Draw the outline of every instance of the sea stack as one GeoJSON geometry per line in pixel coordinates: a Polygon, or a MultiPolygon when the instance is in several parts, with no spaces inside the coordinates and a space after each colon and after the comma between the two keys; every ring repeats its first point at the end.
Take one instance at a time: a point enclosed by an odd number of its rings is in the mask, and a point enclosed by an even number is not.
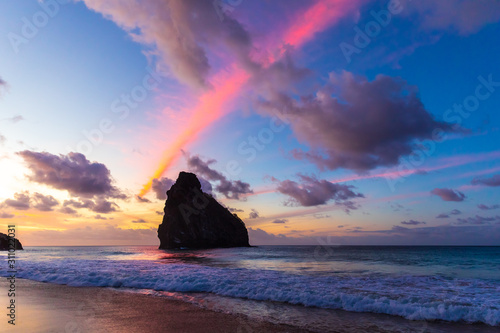
{"type": "Polygon", "coordinates": [[[0,233],[0,251],[9,251],[9,249],[22,250],[24,250],[23,249],[22,245],[18,239],[14,238],[2,233],[0,233]]]}
{"type": "Polygon", "coordinates": [[[167,199],[165,204],[163,221],[158,230],[158,236],[160,240],[160,249],[172,249],[189,248],[193,249],[208,248],[249,247],[248,233],[244,223],[240,218],[221,205],[210,195],[202,191],[200,182],[194,173],[180,172],[177,180],[167,192],[167,199]]]}

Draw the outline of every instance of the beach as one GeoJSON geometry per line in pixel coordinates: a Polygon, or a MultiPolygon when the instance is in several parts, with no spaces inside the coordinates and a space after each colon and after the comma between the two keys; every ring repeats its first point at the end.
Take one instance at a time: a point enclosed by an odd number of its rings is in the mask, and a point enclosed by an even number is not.
{"type": "Polygon", "coordinates": [[[263,246],[255,248],[167,251],[151,247],[122,246],[118,247],[29,247],[18,253],[15,277],[15,298],[7,295],[10,285],[6,272],[0,272],[0,304],[4,310],[0,332],[267,332],[329,332],[346,333],[397,332],[426,333],[479,332],[483,333],[498,332],[500,286],[497,269],[500,248],[428,247],[337,247],[326,257],[316,255],[316,247],[263,246]],[[8,324],[7,308],[11,299],[15,300],[15,327],[8,324]]]}
{"type": "MultiPolygon", "coordinates": [[[[5,314],[2,317],[1,332],[69,332],[73,333],[82,332],[240,332],[305,332],[296,328],[251,320],[243,316],[233,315],[206,310],[186,302],[136,293],[113,290],[109,288],[87,287],[74,287],[37,282],[24,279],[16,279],[16,315],[15,326],[8,324],[5,314]]],[[[7,311],[3,305],[8,303],[7,293],[1,292],[0,301],[5,312],[7,311]]],[[[8,284],[4,277],[0,283],[1,290],[8,290],[8,284]]]]}

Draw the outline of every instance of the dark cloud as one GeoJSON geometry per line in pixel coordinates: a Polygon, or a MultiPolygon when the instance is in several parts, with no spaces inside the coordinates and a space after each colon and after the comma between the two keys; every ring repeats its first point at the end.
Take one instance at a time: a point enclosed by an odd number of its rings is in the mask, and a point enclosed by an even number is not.
{"type": "Polygon", "coordinates": [[[413,20],[422,28],[426,30],[450,30],[455,31],[461,35],[469,35],[478,31],[486,25],[500,20],[500,3],[496,1],[456,0],[437,1],[433,0],[422,0],[418,1],[404,0],[402,3],[403,15],[414,15],[413,20]]]}
{"type": "Polygon", "coordinates": [[[463,213],[460,210],[456,209],[455,209],[453,210],[449,213],[445,213],[439,214],[439,215],[435,217],[438,218],[449,218],[451,214],[452,215],[459,215],[463,213]]]}
{"type": "Polygon", "coordinates": [[[221,173],[209,167],[211,164],[216,163],[216,160],[211,159],[205,162],[197,155],[191,156],[185,152],[185,155],[189,169],[204,178],[210,181],[219,182],[215,187],[216,191],[224,195],[226,198],[239,200],[241,195],[253,193],[253,191],[248,183],[243,182],[239,180],[235,181],[230,181],[221,173]]]}
{"type": "Polygon", "coordinates": [[[130,34],[134,40],[155,48],[149,53],[158,57],[163,65],[166,65],[179,80],[191,86],[205,88],[210,86],[207,79],[211,69],[210,58],[211,50],[222,54],[230,52],[238,59],[239,63],[247,69],[251,69],[255,67],[249,56],[252,46],[250,36],[240,23],[219,9],[226,4],[203,0],[177,1],[131,0],[126,3],[118,1],[94,1],[84,0],[87,6],[111,19],[130,34]]]}
{"type": "Polygon", "coordinates": [[[255,209],[251,209],[251,212],[249,214],[249,219],[255,219],[260,217],[259,213],[255,209]]]}
{"type": "Polygon", "coordinates": [[[244,210],[230,207],[227,207],[228,210],[233,213],[242,212],[244,212],[244,210]]]}
{"type": "Polygon", "coordinates": [[[331,216],[327,214],[322,214],[317,213],[313,214],[313,215],[315,219],[320,219],[327,218],[331,217],[331,216]]]}
{"type": "Polygon", "coordinates": [[[30,207],[30,197],[29,192],[25,191],[26,192],[16,193],[14,195],[14,199],[7,199],[2,203],[0,205],[1,208],[7,207],[12,208],[18,210],[28,210],[30,207]]]}
{"type": "Polygon", "coordinates": [[[26,150],[18,153],[25,161],[32,174],[27,178],[31,181],[46,185],[61,190],[66,190],[72,196],[84,198],[91,198],[95,196],[118,198],[123,199],[127,197],[118,189],[113,184],[109,169],[103,164],[95,162],[89,162],[83,154],[73,152],[66,155],[55,155],[45,152],[42,153],[26,150]]]}
{"type": "Polygon", "coordinates": [[[288,220],[286,219],[277,219],[275,220],[271,223],[280,224],[284,224],[288,222],[288,220]]]}
{"type": "Polygon", "coordinates": [[[316,206],[326,204],[328,201],[333,200],[338,204],[346,204],[348,209],[356,209],[349,199],[364,197],[364,195],[360,193],[356,193],[351,190],[355,187],[354,186],[332,183],[325,180],[319,180],[314,177],[311,177],[299,174],[299,176],[301,183],[289,180],[280,181],[274,178],[273,179],[278,185],[276,189],[281,193],[292,198],[285,204],[289,205],[316,206]]]}
{"type": "Polygon", "coordinates": [[[0,219],[10,219],[15,217],[15,215],[13,214],[7,213],[5,212],[1,212],[0,215],[0,219]]]}
{"type": "Polygon", "coordinates": [[[146,223],[148,222],[143,219],[136,219],[138,220],[133,220],[132,223],[146,223]]]}
{"type": "Polygon", "coordinates": [[[32,197],[30,198],[34,201],[33,207],[41,211],[53,211],[53,208],[59,204],[59,202],[52,196],[48,195],[46,196],[39,193],[34,193],[32,197]]]}
{"type": "Polygon", "coordinates": [[[268,94],[267,99],[258,103],[260,110],[272,114],[279,110],[284,118],[289,121],[298,140],[310,147],[309,151],[293,150],[291,155],[297,159],[307,159],[324,169],[346,168],[361,172],[373,169],[380,166],[396,166],[402,157],[412,154],[418,140],[432,139],[434,130],[451,131],[451,125],[435,120],[425,108],[418,95],[418,89],[400,78],[378,75],[372,82],[363,77],[357,77],[347,71],[339,75],[332,73],[328,84],[313,96],[296,99],[280,92],[272,91],[268,94]]]}
{"type": "Polygon", "coordinates": [[[167,196],[166,193],[171,187],[175,182],[175,181],[166,177],[165,177],[157,179],[153,179],[152,184],[152,190],[155,194],[157,199],[162,200],[166,200],[167,196]]]}
{"type": "Polygon", "coordinates": [[[99,199],[91,209],[94,212],[99,213],[106,214],[118,211],[119,206],[116,203],[108,201],[103,199],[99,199]]]}
{"type": "Polygon", "coordinates": [[[94,216],[94,219],[101,220],[107,220],[107,218],[102,216],[99,214],[98,214],[94,216]]]}
{"type": "Polygon", "coordinates": [[[446,201],[450,201],[459,202],[463,201],[467,197],[462,192],[446,188],[436,188],[430,192],[433,194],[439,196],[442,200],[446,201]]]}
{"type": "Polygon", "coordinates": [[[500,173],[489,178],[474,178],[471,183],[471,184],[476,185],[481,185],[495,187],[500,186],[500,173]]]}
{"type": "Polygon", "coordinates": [[[164,212],[162,211],[156,211],[155,210],[156,214],[160,215],[164,215],[164,212]]]}
{"type": "Polygon", "coordinates": [[[461,218],[457,219],[458,224],[463,224],[482,225],[488,225],[496,221],[500,221],[500,216],[490,217],[484,217],[477,215],[476,216],[465,219],[461,218]]]}
{"type": "Polygon", "coordinates": [[[136,195],[136,200],[141,203],[151,203],[151,200],[150,200],[146,198],[144,198],[138,195],[136,195]]]}
{"type": "Polygon", "coordinates": [[[400,222],[401,224],[406,225],[419,225],[426,224],[426,222],[413,220],[408,220],[410,221],[404,221],[400,222]]]}
{"type": "Polygon", "coordinates": [[[58,211],[64,214],[73,215],[77,214],[77,211],[74,209],[68,206],[64,206],[62,207],[61,207],[58,211]]]}
{"type": "Polygon", "coordinates": [[[71,200],[65,200],[63,204],[64,208],[70,206],[78,209],[85,208],[97,213],[107,214],[118,211],[119,206],[115,203],[102,198],[99,198],[95,201],[87,199],[79,201],[71,200]]]}
{"type": "Polygon", "coordinates": [[[8,87],[8,85],[6,81],[4,81],[0,76],[0,97],[2,96],[4,89],[5,91],[8,87]]]}
{"type": "Polygon", "coordinates": [[[492,210],[500,208],[500,205],[498,204],[490,205],[490,206],[483,204],[479,204],[477,207],[482,210],[492,210]]]}

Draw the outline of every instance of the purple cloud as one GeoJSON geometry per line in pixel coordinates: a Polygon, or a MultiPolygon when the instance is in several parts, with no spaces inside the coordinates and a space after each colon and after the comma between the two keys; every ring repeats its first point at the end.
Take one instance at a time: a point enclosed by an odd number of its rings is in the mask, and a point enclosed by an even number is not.
{"type": "Polygon", "coordinates": [[[479,204],[477,207],[482,210],[492,210],[500,208],[500,205],[498,204],[490,205],[490,206],[483,204],[479,204]]]}
{"type": "Polygon", "coordinates": [[[408,220],[410,221],[404,221],[400,222],[401,224],[406,225],[419,225],[426,224],[426,222],[413,220],[408,220]]]}
{"type": "Polygon", "coordinates": [[[332,183],[325,180],[319,180],[313,177],[298,174],[301,183],[289,180],[280,181],[274,178],[273,179],[278,185],[276,189],[281,193],[290,197],[290,200],[286,204],[306,206],[316,206],[326,204],[328,201],[333,200],[338,204],[346,204],[351,209],[356,209],[349,199],[364,197],[363,194],[352,192],[353,186],[332,183]]]}
{"type": "Polygon", "coordinates": [[[167,197],[166,193],[171,187],[175,182],[175,181],[169,178],[165,177],[157,179],[153,179],[152,184],[152,190],[155,194],[157,199],[161,200],[165,200],[167,197]]]}
{"type": "Polygon", "coordinates": [[[204,162],[198,155],[191,156],[185,152],[185,155],[189,169],[198,175],[210,181],[220,182],[215,187],[216,191],[224,195],[226,198],[239,200],[241,195],[253,193],[253,191],[248,183],[243,182],[239,180],[235,181],[230,181],[221,173],[210,167],[211,164],[216,163],[216,160],[211,159],[204,162]]]}
{"type": "Polygon", "coordinates": [[[380,166],[393,166],[398,164],[401,157],[410,155],[416,147],[415,140],[432,139],[436,130],[452,131],[450,124],[437,121],[425,108],[418,96],[418,89],[400,78],[379,75],[372,81],[348,72],[344,72],[339,75],[334,73],[330,74],[330,81],[324,88],[313,96],[303,97],[299,100],[278,92],[269,92],[268,100],[258,103],[259,108],[269,114],[282,109],[282,114],[289,122],[298,140],[310,147],[310,151],[292,150],[292,156],[297,159],[306,159],[316,164],[322,169],[334,169],[341,168],[350,169],[360,172],[370,170],[380,166]]]}
{"type": "Polygon", "coordinates": [[[489,178],[474,178],[471,183],[471,184],[476,185],[481,185],[493,187],[497,187],[500,186],[500,174],[493,175],[493,176],[489,178]]]}
{"type": "Polygon", "coordinates": [[[0,215],[0,219],[10,219],[15,217],[15,215],[13,214],[7,213],[5,212],[1,212],[0,215]]]}
{"type": "Polygon", "coordinates": [[[113,184],[109,169],[103,164],[95,162],[89,162],[83,154],[73,152],[66,155],[55,155],[45,152],[42,153],[26,150],[18,153],[24,160],[32,173],[28,178],[31,181],[49,186],[56,189],[65,190],[72,196],[84,198],[91,198],[95,196],[118,198],[123,199],[127,197],[117,188],[113,184]]]}
{"type": "Polygon", "coordinates": [[[256,209],[251,209],[251,212],[249,214],[249,219],[255,219],[260,217],[258,211],[254,210],[256,209]]]}
{"type": "Polygon", "coordinates": [[[7,199],[2,203],[0,205],[1,208],[9,207],[18,210],[28,210],[30,207],[30,197],[29,192],[25,191],[26,192],[16,193],[14,195],[14,199],[7,199]]]}
{"type": "Polygon", "coordinates": [[[204,0],[179,1],[131,0],[126,3],[118,1],[93,1],[85,0],[86,4],[89,8],[98,12],[109,18],[129,33],[134,40],[153,48],[149,54],[157,56],[162,67],[168,66],[171,72],[182,82],[197,88],[204,88],[211,87],[208,78],[211,71],[210,54],[210,48],[216,48],[218,52],[234,54],[240,65],[247,69],[252,69],[256,66],[249,57],[252,45],[250,36],[241,24],[218,7],[218,3],[204,0]]]}
{"type": "Polygon", "coordinates": [[[53,211],[53,208],[59,204],[59,203],[54,197],[49,195],[47,196],[43,195],[39,193],[34,193],[32,197],[32,199],[34,202],[33,207],[41,211],[53,211]]]}
{"type": "Polygon", "coordinates": [[[465,219],[459,218],[461,219],[457,219],[459,225],[460,224],[464,224],[481,225],[488,225],[492,223],[490,222],[500,221],[500,216],[490,217],[484,217],[477,215],[476,216],[465,219]]]}
{"type": "Polygon", "coordinates": [[[288,220],[286,219],[277,219],[275,220],[271,223],[280,224],[284,224],[288,222],[288,220]]]}
{"type": "Polygon", "coordinates": [[[459,202],[463,201],[467,197],[462,192],[446,188],[440,189],[441,188],[436,188],[430,192],[433,194],[439,196],[442,200],[446,201],[450,201],[459,202]]]}

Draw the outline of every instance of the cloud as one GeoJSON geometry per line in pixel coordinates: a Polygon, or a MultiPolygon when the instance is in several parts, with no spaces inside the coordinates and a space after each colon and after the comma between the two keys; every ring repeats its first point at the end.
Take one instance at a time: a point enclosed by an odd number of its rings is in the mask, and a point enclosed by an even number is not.
{"type": "Polygon", "coordinates": [[[492,210],[500,208],[500,205],[498,204],[490,205],[490,206],[483,204],[479,204],[477,207],[482,210],[492,210]]]}
{"type": "Polygon", "coordinates": [[[433,194],[439,196],[442,200],[447,201],[461,202],[462,201],[466,198],[465,194],[459,191],[446,188],[440,189],[441,188],[436,188],[430,192],[433,194]]]}
{"type": "Polygon", "coordinates": [[[476,216],[465,219],[461,218],[457,219],[459,225],[460,224],[464,224],[481,225],[488,225],[496,221],[500,222],[500,216],[490,217],[484,217],[477,215],[476,216]]]}
{"type": "Polygon", "coordinates": [[[404,221],[400,222],[401,224],[406,225],[419,225],[426,224],[426,222],[413,220],[408,220],[410,221],[404,221]]]}
{"type": "Polygon", "coordinates": [[[1,205],[0,203],[0,207],[4,208],[5,207],[13,208],[17,210],[28,210],[30,207],[30,196],[28,191],[24,191],[24,192],[14,194],[14,199],[6,199],[1,205]]]}
{"type": "Polygon", "coordinates": [[[301,183],[289,180],[280,181],[274,178],[273,179],[278,185],[276,189],[279,192],[290,197],[290,200],[285,204],[289,205],[312,206],[325,205],[328,201],[333,200],[338,204],[348,205],[346,206],[351,209],[357,209],[349,199],[364,197],[364,195],[360,193],[356,193],[351,190],[355,187],[354,186],[339,184],[335,184],[325,180],[319,180],[314,177],[311,177],[299,174],[299,176],[301,183]]]}
{"type": "Polygon", "coordinates": [[[162,211],[156,211],[155,210],[156,214],[160,215],[164,215],[164,212],[162,211]]]}
{"type": "Polygon", "coordinates": [[[97,196],[105,198],[108,197],[123,199],[127,197],[117,188],[113,184],[109,169],[103,164],[95,162],[89,162],[83,154],[72,152],[66,155],[54,155],[47,152],[35,152],[27,150],[18,153],[23,159],[32,173],[28,178],[31,181],[49,186],[56,189],[65,190],[72,196],[83,198],[90,198],[97,196]]]}
{"type": "Polygon", "coordinates": [[[4,145],[7,140],[5,136],[1,134],[0,135],[0,145],[4,145]]]}
{"type": "Polygon", "coordinates": [[[97,213],[107,214],[118,211],[119,206],[115,203],[102,198],[99,198],[95,201],[89,199],[85,199],[80,201],[70,200],[65,200],[63,204],[64,208],[65,207],[71,206],[78,209],[85,208],[97,213]]]}
{"type": "Polygon", "coordinates": [[[18,115],[5,119],[12,123],[14,123],[14,124],[24,120],[26,119],[21,115],[18,115]]]}
{"type": "Polygon", "coordinates": [[[107,220],[107,218],[102,216],[99,214],[98,214],[94,216],[94,219],[101,220],[107,220]]]}
{"type": "Polygon", "coordinates": [[[252,45],[250,36],[240,23],[222,11],[217,11],[214,6],[214,2],[203,0],[179,1],[133,0],[125,2],[118,0],[84,0],[85,4],[91,9],[103,14],[129,33],[133,40],[151,47],[151,54],[160,59],[162,66],[167,66],[180,81],[194,87],[209,88],[208,77],[211,71],[210,54],[211,48],[220,54],[233,54],[241,65],[249,69],[255,67],[249,57],[252,45]],[[218,15],[224,15],[222,20],[218,15]]]}
{"type": "Polygon", "coordinates": [[[146,223],[148,222],[143,219],[136,219],[138,220],[133,220],[132,223],[146,223]]]}
{"type": "Polygon", "coordinates": [[[251,212],[249,214],[249,219],[255,219],[260,217],[258,211],[254,210],[256,209],[251,209],[251,212]]]}
{"type": "Polygon", "coordinates": [[[141,203],[151,203],[151,200],[148,199],[140,196],[138,195],[136,195],[136,200],[141,203]]]}
{"type": "Polygon", "coordinates": [[[407,228],[400,226],[395,226],[388,230],[358,231],[349,236],[310,236],[292,237],[282,234],[276,234],[269,233],[261,229],[256,229],[248,228],[251,245],[316,245],[315,251],[319,253],[324,253],[333,247],[340,245],[427,245],[431,246],[440,245],[474,245],[478,246],[485,245],[497,245],[500,241],[500,225],[498,225],[461,226],[447,225],[432,227],[423,227],[407,228]]]}
{"type": "Polygon", "coordinates": [[[175,181],[171,179],[166,177],[164,177],[157,179],[153,179],[152,184],[152,190],[155,194],[157,199],[162,200],[166,200],[167,196],[166,193],[171,187],[175,182],[175,181]]]}
{"type": "Polygon", "coordinates": [[[235,181],[230,181],[221,173],[210,167],[211,164],[216,163],[216,160],[211,159],[205,162],[197,155],[192,156],[186,153],[183,155],[185,155],[189,169],[210,181],[215,181],[220,182],[215,187],[216,191],[224,195],[226,198],[240,200],[241,195],[253,193],[253,191],[248,183],[243,182],[239,180],[235,181]]]}
{"type": "Polygon", "coordinates": [[[10,219],[15,217],[15,215],[13,214],[7,213],[5,212],[1,212],[0,215],[0,219],[10,219]]]}
{"type": "Polygon", "coordinates": [[[451,214],[452,215],[459,215],[463,213],[459,210],[455,209],[453,210],[449,213],[445,213],[439,214],[439,215],[435,217],[438,218],[449,218],[451,214]]]}
{"type": "Polygon", "coordinates": [[[284,224],[289,221],[286,219],[277,219],[275,220],[271,223],[280,224],[284,224]]]}
{"type": "Polygon", "coordinates": [[[450,217],[449,214],[441,213],[443,214],[439,214],[438,216],[435,217],[438,218],[448,218],[450,217]]]}
{"type": "Polygon", "coordinates": [[[411,15],[418,14],[414,20],[425,30],[450,30],[455,31],[461,35],[469,35],[478,31],[485,26],[500,20],[500,3],[496,1],[458,0],[442,0],[438,1],[432,0],[426,0],[414,1],[406,0],[402,5],[405,15],[411,15]]]}
{"type": "Polygon", "coordinates": [[[244,212],[244,210],[230,207],[227,207],[227,208],[231,213],[244,212]]]}
{"type": "Polygon", "coordinates": [[[77,211],[74,209],[68,206],[64,206],[62,207],[61,207],[58,211],[64,214],[73,215],[77,214],[77,211]]]}
{"type": "Polygon", "coordinates": [[[8,87],[8,85],[6,81],[4,81],[0,76],[0,97],[2,96],[3,92],[4,89],[5,91],[8,87]]]}
{"type": "Polygon", "coordinates": [[[483,185],[492,187],[496,187],[500,186],[500,174],[493,175],[493,176],[489,178],[474,178],[471,183],[471,184],[476,185],[483,185]]]}
{"type": "Polygon", "coordinates": [[[261,111],[271,114],[279,110],[290,124],[298,140],[310,147],[310,151],[292,150],[292,156],[297,159],[307,159],[322,169],[334,169],[343,168],[362,172],[382,166],[396,166],[402,157],[412,154],[418,140],[432,139],[435,130],[439,129],[446,132],[452,130],[449,124],[437,121],[425,108],[418,95],[418,89],[400,78],[379,75],[372,81],[345,71],[340,74],[331,73],[329,83],[314,96],[301,97],[299,101],[279,92],[271,91],[267,100],[259,102],[258,106],[261,111]]]}
{"type": "Polygon", "coordinates": [[[59,202],[52,196],[48,195],[46,196],[39,193],[34,193],[31,199],[34,201],[33,207],[41,211],[53,211],[53,208],[59,204],[59,202]]]}
{"type": "Polygon", "coordinates": [[[449,213],[452,215],[461,215],[462,213],[460,210],[456,209],[453,210],[449,213]]]}

